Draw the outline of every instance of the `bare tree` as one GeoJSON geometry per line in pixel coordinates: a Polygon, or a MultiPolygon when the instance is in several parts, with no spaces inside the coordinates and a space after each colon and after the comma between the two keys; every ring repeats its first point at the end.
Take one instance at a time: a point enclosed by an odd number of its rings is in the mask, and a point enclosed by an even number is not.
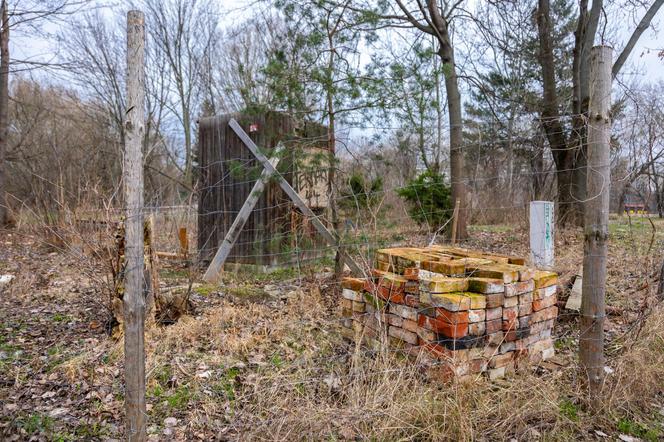
{"type": "Polygon", "coordinates": [[[180,128],[177,138],[182,140],[183,180],[187,183],[191,183],[193,167],[194,124],[204,97],[202,90],[203,80],[211,66],[208,54],[219,41],[218,20],[215,4],[210,0],[172,0],[166,1],[146,0],[147,25],[151,43],[155,46],[156,56],[166,61],[162,75],[170,80],[170,88],[166,106],[180,128]]]}
{"type": "Polygon", "coordinates": [[[5,157],[7,149],[8,133],[9,79],[9,23],[7,7],[7,0],[2,0],[0,8],[0,17],[1,21],[0,28],[0,228],[9,224],[9,213],[8,202],[5,185],[6,163],[5,157]]]}
{"type": "MultiPolygon", "coordinates": [[[[585,199],[586,173],[586,126],[589,97],[589,51],[594,42],[604,6],[603,0],[593,0],[589,10],[589,0],[579,0],[579,10],[574,38],[575,42],[572,63],[572,124],[571,131],[567,132],[563,123],[555,77],[556,66],[553,60],[552,29],[550,7],[550,0],[538,0],[537,19],[540,44],[540,60],[543,84],[542,125],[547,136],[557,169],[559,212],[563,223],[579,224],[582,219],[582,203],[585,199]]],[[[664,2],[660,0],[656,0],[648,10],[632,35],[612,70],[613,78],[617,75],[638,39],[664,2]]]]}

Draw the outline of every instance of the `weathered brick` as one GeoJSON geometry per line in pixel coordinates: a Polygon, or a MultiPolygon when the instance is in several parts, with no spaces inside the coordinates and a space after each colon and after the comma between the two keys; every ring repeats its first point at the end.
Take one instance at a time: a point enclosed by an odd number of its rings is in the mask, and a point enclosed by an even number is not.
{"type": "Polygon", "coordinates": [[[558,275],[553,272],[537,270],[534,275],[533,278],[537,289],[545,287],[556,286],[558,279],[558,275]]]}
{"type": "Polygon", "coordinates": [[[481,336],[485,334],[486,330],[486,324],[483,320],[482,322],[478,322],[470,323],[468,326],[468,334],[470,335],[477,336],[481,336]]]}
{"type": "Polygon", "coordinates": [[[513,353],[506,353],[504,354],[500,354],[493,357],[489,362],[489,367],[494,368],[507,367],[513,360],[513,353]]]}
{"type": "Polygon", "coordinates": [[[491,308],[502,307],[503,302],[504,298],[504,294],[502,293],[498,293],[496,294],[489,294],[485,296],[486,302],[486,308],[491,308]]]}
{"type": "Polygon", "coordinates": [[[468,319],[470,323],[474,323],[481,322],[485,321],[486,317],[486,310],[484,309],[472,309],[468,310],[468,319]]]}
{"type": "Polygon", "coordinates": [[[533,300],[537,300],[546,298],[552,296],[556,295],[557,291],[557,286],[553,285],[555,286],[551,286],[537,289],[533,292],[533,300]]]}
{"type": "Polygon", "coordinates": [[[465,263],[461,262],[457,260],[449,260],[447,261],[422,261],[420,267],[425,270],[442,274],[449,275],[463,275],[465,272],[465,263]]]}
{"type": "Polygon", "coordinates": [[[433,294],[436,293],[442,293],[463,292],[468,289],[468,281],[467,279],[439,276],[426,279],[420,278],[420,290],[427,291],[433,294]]]}
{"type": "Polygon", "coordinates": [[[531,319],[532,323],[536,323],[542,321],[546,321],[551,319],[555,319],[557,317],[558,309],[555,305],[532,313],[531,319]]]}
{"type": "Polygon", "coordinates": [[[353,300],[343,298],[339,300],[339,304],[340,308],[350,310],[352,310],[352,304],[353,300]]]}
{"type": "Polygon", "coordinates": [[[407,319],[403,319],[402,324],[402,328],[408,331],[415,333],[417,333],[418,327],[419,329],[418,322],[413,320],[407,319]]]}
{"type": "Polygon", "coordinates": [[[523,328],[530,327],[531,323],[531,316],[529,315],[523,315],[525,316],[520,316],[518,319],[519,323],[519,327],[520,329],[523,328]]]}
{"type": "Polygon", "coordinates": [[[527,316],[531,314],[533,310],[532,305],[532,303],[528,302],[530,303],[525,303],[519,304],[519,311],[518,315],[521,316],[527,316]]]}
{"type": "Polygon", "coordinates": [[[417,321],[417,317],[418,313],[416,309],[408,306],[395,304],[391,304],[389,307],[389,311],[392,313],[405,319],[408,319],[413,321],[417,321]]]}
{"type": "Polygon", "coordinates": [[[504,293],[505,288],[502,279],[472,277],[468,279],[468,290],[472,292],[480,293],[485,294],[500,294],[504,293]]]}
{"type": "Polygon", "coordinates": [[[460,338],[454,338],[442,337],[437,340],[436,343],[443,345],[451,350],[455,350],[454,356],[458,357],[460,354],[457,352],[460,350],[464,350],[479,346],[483,346],[486,342],[486,336],[465,336],[460,338]]]}
{"type": "Polygon", "coordinates": [[[483,359],[471,359],[469,362],[469,369],[471,373],[480,373],[486,371],[488,367],[487,361],[483,359]]]}
{"type": "Polygon", "coordinates": [[[422,327],[443,335],[450,338],[460,338],[466,336],[468,333],[468,322],[457,322],[455,323],[449,322],[440,317],[435,317],[435,318],[424,315],[418,315],[418,325],[422,327]]]}
{"type": "Polygon", "coordinates": [[[490,380],[496,380],[504,378],[506,373],[506,368],[504,367],[500,367],[496,368],[490,369],[487,371],[487,375],[490,380]]]}
{"type": "MultiPolygon", "coordinates": [[[[416,333],[421,340],[428,343],[429,342],[435,341],[437,339],[437,335],[435,332],[424,327],[418,326],[416,333]]],[[[420,344],[421,346],[421,341],[420,344]]]]}
{"type": "Polygon", "coordinates": [[[485,309],[486,307],[486,299],[485,295],[468,292],[464,294],[470,298],[470,309],[485,309]]]}
{"type": "Polygon", "coordinates": [[[557,298],[554,294],[554,296],[549,296],[541,299],[535,300],[533,302],[533,310],[535,311],[539,311],[555,305],[556,305],[557,298]]]}
{"type": "Polygon", "coordinates": [[[489,321],[497,319],[502,319],[502,307],[499,307],[495,308],[487,308],[485,312],[486,320],[489,321]]]}
{"type": "Polygon", "coordinates": [[[341,282],[342,288],[349,289],[353,291],[362,291],[364,286],[364,279],[360,278],[344,277],[341,282]]]}
{"type": "Polygon", "coordinates": [[[486,321],[486,334],[490,334],[502,331],[502,317],[494,320],[486,321]]]}
{"type": "Polygon", "coordinates": [[[353,312],[364,313],[365,311],[365,302],[352,301],[352,308],[353,312]]]}
{"type": "Polygon", "coordinates": [[[518,299],[517,295],[512,297],[505,297],[503,301],[503,307],[506,308],[510,308],[517,307],[518,305],[518,299]]]}
{"type": "Polygon", "coordinates": [[[503,317],[502,315],[503,320],[508,320],[506,321],[515,320],[518,318],[518,312],[519,314],[518,306],[513,306],[515,307],[511,307],[503,308],[503,317]]]}
{"type": "Polygon", "coordinates": [[[499,345],[504,341],[504,333],[501,331],[497,332],[491,333],[489,334],[487,331],[487,343],[490,345],[498,346],[499,345]]]}
{"type": "Polygon", "coordinates": [[[467,267],[468,276],[495,279],[499,279],[507,284],[518,280],[519,275],[518,270],[510,269],[509,268],[505,269],[494,264],[492,265],[487,265],[475,267],[467,267]]]}
{"type": "Polygon", "coordinates": [[[446,309],[450,311],[462,311],[467,310],[471,308],[471,298],[462,293],[450,293],[446,294],[431,294],[431,301],[430,305],[437,307],[441,307],[446,309]]]}
{"type": "Polygon", "coordinates": [[[469,310],[456,312],[447,310],[442,308],[435,308],[435,317],[441,321],[446,322],[452,324],[459,324],[466,323],[470,322],[469,315],[469,310]]]}
{"type": "Polygon", "coordinates": [[[384,321],[385,321],[390,325],[397,327],[401,327],[403,323],[403,319],[399,316],[392,314],[384,314],[382,317],[384,321]]]}
{"type": "Polygon", "coordinates": [[[342,297],[345,299],[352,301],[362,301],[364,300],[362,291],[355,291],[350,289],[344,288],[342,290],[342,297]]]}
{"type": "Polygon", "coordinates": [[[418,338],[416,334],[399,327],[390,326],[388,330],[388,335],[402,340],[412,345],[417,345],[418,341],[418,338]]]}
{"type": "Polygon", "coordinates": [[[513,331],[517,329],[518,327],[518,317],[515,317],[511,319],[504,319],[503,321],[502,330],[505,332],[513,331]]]}
{"type": "Polygon", "coordinates": [[[512,341],[510,342],[504,342],[504,343],[500,345],[499,352],[501,354],[512,352],[516,350],[516,341],[512,341]]]}
{"type": "Polygon", "coordinates": [[[519,294],[518,298],[519,300],[519,304],[530,303],[534,302],[533,301],[533,292],[531,291],[532,292],[528,292],[520,294],[519,294]]]}
{"type": "Polygon", "coordinates": [[[525,293],[529,293],[533,292],[535,288],[535,284],[533,280],[531,279],[529,280],[521,281],[513,283],[515,286],[516,291],[518,295],[521,295],[525,293]]]}

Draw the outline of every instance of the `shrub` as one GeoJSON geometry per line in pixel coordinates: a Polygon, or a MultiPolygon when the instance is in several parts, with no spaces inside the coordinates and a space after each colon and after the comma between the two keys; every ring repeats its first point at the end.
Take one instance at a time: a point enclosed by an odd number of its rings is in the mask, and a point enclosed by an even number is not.
{"type": "Polygon", "coordinates": [[[397,190],[398,195],[406,201],[409,206],[408,212],[411,218],[420,225],[428,225],[429,227],[437,229],[446,223],[452,215],[451,192],[450,186],[445,183],[444,175],[429,171],[426,171],[409,181],[407,185],[397,190]]]}

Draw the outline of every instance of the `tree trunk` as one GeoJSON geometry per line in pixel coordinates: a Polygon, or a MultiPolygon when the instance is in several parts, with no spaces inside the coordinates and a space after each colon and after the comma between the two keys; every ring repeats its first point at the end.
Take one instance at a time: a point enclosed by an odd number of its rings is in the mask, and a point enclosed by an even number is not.
{"type": "Polygon", "coordinates": [[[592,49],[591,55],[592,89],[589,113],[588,136],[589,171],[587,188],[591,198],[585,203],[583,276],[579,347],[579,353],[582,370],[588,381],[591,405],[595,405],[604,380],[604,329],[608,242],[608,221],[610,198],[610,157],[610,126],[612,49],[607,46],[600,46],[592,49]]]}
{"type": "Polygon", "coordinates": [[[432,22],[437,31],[437,36],[440,46],[438,52],[442,62],[443,70],[445,74],[445,84],[447,96],[450,130],[450,161],[451,201],[459,201],[459,206],[457,220],[458,224],[457,239],[462,240],[468,238],[467,223],[468,209],[466,203],[466,188],[464,180],[464,160],[462,106],[454,57],[454,51],[451,41],[448,23],[439,10],[438,3],[434,0],[428,0],[427,5],[432,22]]]}
{"type": "Polygon", "coordinates": [[[9,79],[9,24],[6,0],[2,0],[2,11],[0,39],[0,227],[6,227],[10,222],[7,193],[6,192],[6,176],[7,170],[6,155],[8,143],[8,113],[9,79]]]}
{"type": "Polygon", "coordinates": [[[332,74],[334,65],[334,54],[332,36],[328,34],[328,42],[330,49],[329,53],[328,66],[329,82],[326,97],[326,101],[328,116],[328,128],[327,132],[328,138],[328,158],[329,162],[328,175],[328,197],[332,226],[338,242],[337,249],[335,255],[335,277],[340,278],[343,272],[342,245],[341,224],[338,212],[336,197],[335,177],[336,161],[336,136],[335,129],[336,118],[334,106],[334,98],[331,88],[333,84],[332,74]]]}
{"type": "Polygon", "coordinates": [[[551,33],[550,0],[539,0],[537,20],[538,28],[538,35],[540,47],[539,54],[539,61],[542,69],[543,89],[543,100],[541,114],[542,125],[551,149],[557,173],[558,205],[559,223],[564,224],[569,224],[576,221],[576,215],[573,210],[574,198],[573,182],[574,152],[569,148],[560,118],[556,85],[555,70],[551,33]]]}

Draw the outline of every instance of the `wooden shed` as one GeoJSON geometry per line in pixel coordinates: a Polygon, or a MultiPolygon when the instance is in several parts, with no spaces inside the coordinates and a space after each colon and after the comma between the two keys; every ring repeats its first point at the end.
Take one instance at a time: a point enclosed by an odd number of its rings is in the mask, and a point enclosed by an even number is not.
{"type": "MultiPolygon", "coordinates": [[[[327,127],[315,123],[298,121],[284,113],[269,112],[258,115],[234,114],[204,118],[199,121],[198,156],[199,188],[198,215],[198,241],[199,260],[209,263],[221,243],[263,169],[253,155],[228,124],[234,118],[268,158],[273,154],[276,146],[281,143],[284,153],[277,169],[294,188],[318,216],[324,214],[327,204],[327,127]]],[[[299,212],[276,182],[269,182],[258,201],[226,262],[267,266],[281,266],[320,255],[322,243],[309,223],[299,212]]]]}

